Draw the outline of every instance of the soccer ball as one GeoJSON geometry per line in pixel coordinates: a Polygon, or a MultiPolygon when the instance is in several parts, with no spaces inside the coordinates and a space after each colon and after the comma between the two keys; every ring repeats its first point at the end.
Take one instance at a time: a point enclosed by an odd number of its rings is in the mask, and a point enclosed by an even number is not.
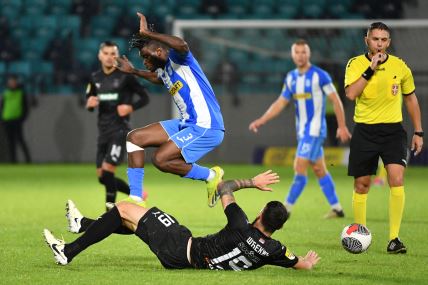
{"type": "Polygon", "coordinates": [[[367,227],[361,224],[354,223],[349,225],[344,228],[341,234],[341,241],[343,248],[349,252],[354,254],[358,254],[363,252],[367,250],[371,243],[372,238],[371,233],[367,227]]]}

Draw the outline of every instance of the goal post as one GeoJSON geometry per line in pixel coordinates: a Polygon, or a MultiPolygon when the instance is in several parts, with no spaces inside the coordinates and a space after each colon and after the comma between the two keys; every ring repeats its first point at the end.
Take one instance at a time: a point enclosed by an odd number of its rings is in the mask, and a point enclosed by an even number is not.
{"type": "MultiPolygon", "coordinates": [[[[428,67],[428,61],[424,50],[428,43],[428,19],[387,20],[250,20],[187,20],[175,19],[172,24],[172,34],[183,38],[190,43],[191,48],[209,78],[215,81],[214,85],[225,81],[224,71],[220,67],[226,62],[232,63],[239,73],[238,80],[231,80],[237,84],[237,91],[254,93],[261,89],[266,93],[277,92],[286,72],[293,67],[290,57],[290,46],[297,38],[304,38],[310,43],[312,54],[311,62],[325,68],[335,76],[342,80],[346,63],[349,58],[365,52],[364,38],[367,27],[373,22],[381,21],[388,25],[392,31],[391,53],[403,58],[415,74],[415,79],[423,81],[426,77],[417,74],[426,74],[428,67]]],[[[428,90],[427,82],[415,83],[428,90]]],[[[337,81],[337,85],[342,85],[344,81],[337,81]]]]}

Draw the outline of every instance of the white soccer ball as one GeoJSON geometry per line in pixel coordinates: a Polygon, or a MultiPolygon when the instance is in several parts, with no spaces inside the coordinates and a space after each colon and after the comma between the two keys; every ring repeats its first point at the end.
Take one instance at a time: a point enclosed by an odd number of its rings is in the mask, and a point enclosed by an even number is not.
{"type": "Polygon", "coordinates": [[[371,243],[372,236],[371,233],[367,227],[361,224],[354,223],[349,225],[344,228],[341,234],[341,241],[343,248],[349,252],[354,254],[358,254],[363,252],[367,250],[371,243]]]}

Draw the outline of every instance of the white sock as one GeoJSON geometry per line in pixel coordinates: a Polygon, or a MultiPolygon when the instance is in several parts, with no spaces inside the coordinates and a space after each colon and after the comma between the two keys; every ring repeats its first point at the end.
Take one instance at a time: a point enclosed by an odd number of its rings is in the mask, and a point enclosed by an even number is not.
{"type": "Polygon", "coordinates": [[[293,204],[290,204],[286,202],[285,201],[284,205],[288,213],[291,213],[293,206],[293,204]]]}
{"type": "Polygon", "coordinates": [[[128,196],[133,200],[137,202],[142,202],[143,201],[142,197],[137,196],[133,195],[128,196]]]}
{"type": "Polygon", "coordinates": [[[331,208],[338,211],[344,210],[343,209],[340,203],[338,203],[331,205],[331,208]]]}
{"type": "Polygon", "coordinates": [[[215,178],[216,172],[214,170],[210,169],[210,172],[208,178],[207,177],[206,181],[209,181],[215,178]]]}

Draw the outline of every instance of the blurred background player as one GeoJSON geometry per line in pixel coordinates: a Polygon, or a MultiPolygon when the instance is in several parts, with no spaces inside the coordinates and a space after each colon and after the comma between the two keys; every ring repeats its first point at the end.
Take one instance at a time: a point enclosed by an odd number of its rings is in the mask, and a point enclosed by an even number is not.
{"type": "Polygon", "coordinates": [[[268,264],[282,267],[300,269],[310,269],[317,264],[320,259],[316,252],[310,250],[305,257],[297,257],[284,245],[271,237],[274,232],[282,228],[288,217],[287,211],[282,203],[278,201],[269,201],[253,222],[249,223],[246,215],[236,202],[232,192],[245,188],[256,188],[263,191],[271,191],[268,185],[279,182],[278,175],[269,170],[250,179],[230,180],[220,183],[216,192],[221,197],[221,201],[227,220],[227,225],[217,233],[204,237],[192,237],[190,230],[183,226],[172,216],[155,207],[147,208],[123,201],[96,220],[83,217],[72,201],[67,202],[67,216],[70,231],[75,233],[84,232],[81,236],[71,243],[66,243],[62,240],[56,239],[49,230],[44,229],[44,237],[49,247],[52,251],[57,264],[66,265],[87,248],[115,233],[122,234],[134,234],[146,243],[164,267],[168,269],[182,269],[186,268],[220,270],[233,270],[238,271],[256,269],[268,264]]]}
{"type": "Polygon", "coordinates": [[[148,104],[149,98],[146,90],[138,81],[135,76],[123,72],[119,70],[114,66],[116,59],[119,55],[118,47],[114,42],[106,41],[100,44],[98,58],[101,64],[101,69],[93,73],[89,84],[86,91],[86,108],[91,111],[98,106],[98,131],[96,163],[97,171],[97,175],[100,183],[104,185],[106,190],[106,202],[114,203],[116,198],[117,190],[126,194],[130,192],[128,184],[120,178],[115,177],[116,166],[120,164],[123,159],[125,152],[126,135],[130,130],[129,119],[132,112],[148,104]],[[139,97],[134,101],[134,95],[139,97]]]}
{"type": "Polygon", "coordinates": [[[30,163],[31,159],[30,152],[24,137],[23,128],[24,123],[27,118],[29,105],[24,87],[20,84],[19,79],[16,75],[10,75],[7,80],[7,85],[0,99],[0,108],[1,120],[5,129],[8,146],[10,156],[10,160],[13,164],[17,162],[17,147],[19,146],[22,150],[24,157],[26,163],[30,163]]]}
{"type": "Polygon", "coordinates": [[[124,57],[119,59],[119,68],[123,71],[138,75],[155,84],[164,84],[167,88],[179,111],[181,118],[154,123],[145,127],[136,129],[129,133],[127,137],[128,167],[128,177],[131,189],[130,198],[138,203],[143,201],[143,190],[145,147],[158,147],[152,158],[153,164],[162,171],[179,175],[185,178],[207,181],[208,201],[208,206],[214,206],[218,198],[215,193],[216,186],[220,182],[224,171],[219,167],[208,168],[195,164],[200,158],[221,144],[224,136],[224,124],[220,108],[211,85],[191,52],[186,42],[180,38],[155,32],[148,28],[145,16],[137,12],[140,22],[139,35],[133,39],[132,46],[137,48],[147,70],[138,70],[124,57]]]}
{"type": "Polygon", "coordinates": [[[326,97],[333,104],[338,124],[337,136],[342,143],[350,139],[350,134],[346,126],[344,110],[336,90],[328,73],[316,66],[310,63],[310,49],[308,43],[304,40],[298,40],[291,46],[291,55],[296,68],[288,73],[285,79],[282,92],[278,99],[274,102],[262,116],[250,123],[249,128],[252,132],[257,132],[258,128],[277,116],[288,104],[290,100],[294,100],[296,109],[296,124],[298,143],[294,164],[295,177],[287,197],[284,203],[289,213],[308,182],[307,169],[310,165],[319,181],[320,186],[331,207],[331,211],[324,217],[329,218],[344,217],[344,212],[336,194],[334,182],[326,167],[323,150],[323,144],[327,134],[325,114],[326,97]]]}
{"type": "Polygon", "coordinates": [[[391,40],[389,27],[381,22],[375,22],[368,28],[365,40],[368,49],[367,53],[350,59],[347,64],[345,76],[345,84],[346,96],[351,100],[356,100],[354,117],[355,125],[350,147],[348,175],[354,177],[353,207],[355,223],[366,225],[367,196],[370,188],[371,176],[375,174],[380,156],[387,171],[388,183],[390,187],[389,206],[389,242],[387,246],[387,253],[407,253],[407,248],[398,237],[404,208],[405,196],[403,182],[405,168],[408,162],[407,155],[407,135],[402,125],[402,102],[404,101],[415,131],[412,138],[411,148],[415,155],[421,152],[423,144],[423,132],[421,122],[421,115],[418,100],[415,94],[415,86],[411,71],[403,60],[387,53],[391,40]]]}

